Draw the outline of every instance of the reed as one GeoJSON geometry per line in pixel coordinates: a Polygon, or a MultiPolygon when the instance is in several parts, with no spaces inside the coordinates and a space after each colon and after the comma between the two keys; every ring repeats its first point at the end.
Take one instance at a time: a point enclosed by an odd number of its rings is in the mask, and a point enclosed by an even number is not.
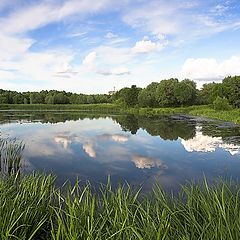
{"type": "Polygon", "coordinates": [[[138,190],[134,190],[128,185],[119,185],[116,189],[112,188],[110,182],[97,191],[88,184],[81,188],[77,182],[75,186],[56,188],[54,184],[54,179],[53,175],[32,174],[22,177],[11,176],[0,179],[0,239],[52,239],[56,240],[89,239],[95,240],[118,239],[142,239],[146,240],[161,239],[227,239],[234,240],[240,238],[240,193],[238,184],[222,182],[210,186],[205,179],[204,184],[189,184],[184,186],[177,196],[166,194],[157,183],[147,195],[138,190]]]}
{"type": "Polygon", "coordinates": [[[20,170],[22,158],[22,153],[24,149],[25,146],[23,142],[15,139],[4,138],[0,138],[0,173],[4,175],[8,175],[15,174],[20,170]]]}

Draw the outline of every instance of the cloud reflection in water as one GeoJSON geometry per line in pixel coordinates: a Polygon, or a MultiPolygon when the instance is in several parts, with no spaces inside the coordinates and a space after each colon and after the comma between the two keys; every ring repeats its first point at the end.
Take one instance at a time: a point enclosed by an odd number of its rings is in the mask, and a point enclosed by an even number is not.
{"type": "Polygon", "coordinates": [[[196,127],[196,134],[194,138],[187,140],[181,139],[181,142],[184,147],[186,151],[191,152],[195,152],[193,151],[200,152],[212,152],[216,151],[217,148],[221,148],[228,152],[232,155],[235,155],[240,154],[240,146],[239,146],[232,144],[224,143],[222,137],[214,137],[206,135],[203,135],[202,131],[202,127],[196,127]]]}

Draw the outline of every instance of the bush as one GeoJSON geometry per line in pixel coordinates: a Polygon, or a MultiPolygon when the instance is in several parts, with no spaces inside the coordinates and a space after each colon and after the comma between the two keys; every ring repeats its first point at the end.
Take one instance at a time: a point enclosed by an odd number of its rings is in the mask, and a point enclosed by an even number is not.
{"type": "Polygon", "coordinates": [[[213,108],[216,110],[230,110],[232,108],[228,101],[225,97],[223,98],[222,98],[218,96],[213,103],[213,108]]]}

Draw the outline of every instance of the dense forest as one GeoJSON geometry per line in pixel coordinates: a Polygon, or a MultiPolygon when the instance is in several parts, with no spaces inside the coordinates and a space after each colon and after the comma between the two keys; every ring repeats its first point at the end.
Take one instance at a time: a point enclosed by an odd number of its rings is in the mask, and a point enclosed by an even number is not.
{"type": "Polygon", "coordinates": [[[171,107],[210,104],[214,104],[218,109],[240,108],[240,76],[235,76],[233,77],[228,77],[223,79],[222,83],[212,83],[204,84],[202,88],[198,90],[194,81],[186,79],[182,81],[174,78],[151,83],[145,88],[139,88],[134,85],[129,88],[124,88],[112,94],[91,94],[91,95],[71,93],[69,92],[52,90],[48,91],[32,92],[20,92],[5,90],[0,90],[0,104],[85,104],[108,103],[116,103],[128,107],[171,107]]]}

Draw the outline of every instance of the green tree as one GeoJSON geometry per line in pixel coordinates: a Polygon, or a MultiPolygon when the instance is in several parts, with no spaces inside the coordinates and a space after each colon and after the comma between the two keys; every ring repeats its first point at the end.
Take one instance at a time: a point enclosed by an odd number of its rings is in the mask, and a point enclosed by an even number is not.
{"type": "Polygon", "coordinates": [[[178,102],[175,94],[175,90],[178,83],[178,79],[172,79],[174,78],[167,80],[163,80],[159,83],[157,88],[156,91],[156,99],[158,103],[158,105],[162,107],[166,107],[177,106],[178,102]]]}
{"type": "Polygon", "coordinates": [[[225,97],[229,100],[230,104],[231,104],[235,107],[239,108],[240,106],[240,76],[235,76],[233,77],[228,77],[224,79],[223,80],[222,87],[223,85],[224,93],[225,97]]]}
{"type": "Polygon", "coordinates": [[[69,99],[63,92],[59,92],[53,95],[53,104],[69,104],[69,99]]]}
{"type": "Polygon", "coordinates": [[[13,97],[13,104],[23,104],[24,102],[24,96],[22,94],[18,93],[16,93],[13,97]]]}
{"type": "Polygon", "coordinates": [[[209,104],[213,103],[214,100],[219,96],[219,97],[223,97],[225,96],[225,92],[223,87],[221,83],[207,83],[209,84],[204,84],[200,92],[199,93],[199,99],[201,104],[209,104]]]}
{"type": "Polygon", "coordinates": [[[175,95],[178,105],[193,105],[196,101],[196,93],[197,95],[196,83],[190,80],[186,79],[180,82],[175,85],[174,95],[175,95]]]}
{"type": "Polygon", "coordinates": [[[155,107],[157,106],[156,95],[156,91],[158,84],[159,83],[154,82],[150,84],[147,87],[141,91],[138,96],[138,100],[139,106],[144,107],[155,107]]]}
{"type": "Polygon", "coordinates": [[[227,99],[228,98],[223,97],[225,98],[222,98],[218,96],[213,103],[213,106],[215,110],[230,110],[231,108],[231,107],[227,99]]]}
{"type": "Polygon", "coordinates": [[[132,85],[131,88],[125,88],[121,89],[119,93],[119,97],[126,105],[127,106],[133,107],[137,105],[138,103],[138,96],[141,90],[141,88],[137,88],[136,85],[132,85]]]}

